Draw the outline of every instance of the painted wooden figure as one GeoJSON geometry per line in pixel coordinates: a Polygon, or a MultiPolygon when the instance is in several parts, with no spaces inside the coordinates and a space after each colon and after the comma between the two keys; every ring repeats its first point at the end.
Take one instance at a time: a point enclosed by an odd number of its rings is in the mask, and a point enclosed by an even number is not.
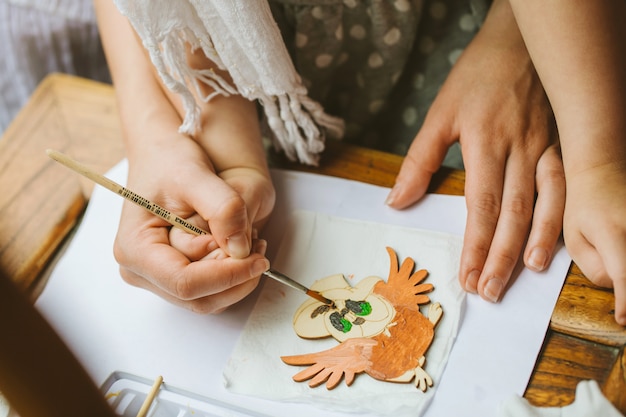
{"type": "Polygon", "coordinates": [[[432,379],[424,369],[425,355],[433,340],[435,327],[442,317],[443,310],[439,303],[432,303],[426,294],[435,289],[431,283],[422,283],[429,274],[425,269],[414,272],[415,262],[410,258],[406,258],[399,269],[397,255],[393,249],[387,248],[390,259],[390,270],[387,282],[378,277],[371,276],[363,279],[354,287],[349,285],[341,273],[316,281],[311,288],[335,302],[335,308],[314,300],[306,300],[294,314],[294,328],[299,337],[315,339],[332,336],[341,343],[336,347],[316,353],[281,357],[288,365],[308,365],[308,368],[294,375],[293,379],[298,382],[310,380],[309,386],[316,387],[326,382],[327,389],[334,389],[344,376],[347,386],[352,384],[356,375],[363,372],[378,380],[407,383],[415,380],[415,386],[423,391],[434,384],[432,379]],[[420,305],[430,304],[427,317],[420,312],[420,305]]]}

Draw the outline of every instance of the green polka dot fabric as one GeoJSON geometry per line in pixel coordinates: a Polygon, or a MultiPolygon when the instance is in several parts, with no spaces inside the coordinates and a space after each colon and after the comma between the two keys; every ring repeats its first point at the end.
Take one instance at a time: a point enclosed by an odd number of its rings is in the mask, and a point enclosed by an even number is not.
{"type": "MultiPolygon", "coordinates": [[[[343,118],[346,123],[345,141],[359,145],[404,155],[422,124],[427,111],[455,61],[476,33],[484,18],[490,0],[270,0],[272,11],[294,63],[311,97],[321,102],[327,112],[343,118]]],[[[444,165],[463,168],[458,145],[446,157],[444,165]]]]}

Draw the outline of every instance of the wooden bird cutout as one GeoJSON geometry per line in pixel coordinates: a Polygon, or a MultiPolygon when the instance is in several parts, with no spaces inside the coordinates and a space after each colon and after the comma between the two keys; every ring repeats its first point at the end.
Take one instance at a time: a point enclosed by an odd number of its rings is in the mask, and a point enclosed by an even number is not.
{"type": "Polygon", "coordinates": [[[435,289],[431,283],[422,283],[429,274],[425,269],[413,272],[415,264],[412,258],[406,258],[399,269],[397,255],[393,249],[387,248],[390,259],[390,270],[387,282],[378,277],[368,277],[360,281],[355,287],[351,287],[340,274],[318,281],[311,287],[336,303],[335,309],[314,300],[304,302],[294,316],[294,329],[303,338],[318,338],[332,336],[340,342],[338,346],[316,353],[281,357],[288,365],[309,365],[306,369],[294,375],[293,379],[297,382],[309,381],[309,387],[316,387],[326,382],[327,389],[334,389],[344,377],[348,386],[352,384],[356,375],[364,372],[377,380],[408,383],[414,380],[417,388],[424,391],[434,383],[424,369],[425,355],[433,340],[435,327],[442,317],[443,311],[439,303],[430,304],[427,317],[420,312],[420,305],[429,304],[430,300],[426,294],[435,289]]]}

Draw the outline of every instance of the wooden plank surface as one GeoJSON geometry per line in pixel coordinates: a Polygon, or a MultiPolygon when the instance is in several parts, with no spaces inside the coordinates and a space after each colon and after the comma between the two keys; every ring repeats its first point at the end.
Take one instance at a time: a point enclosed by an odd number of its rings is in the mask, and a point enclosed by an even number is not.
{"type": "MultiPolygon", "coordinates": [[[[46,148],[54,148],[65,152],[101,173],[105,172],[124,156],[121,133],[113,89],[109,86],[69,76],[53,75],[44,81],[0,141],[0,225],[3,231],[0,237],[0,267],[17,281],[23,289],[31,289],[60,242],[75,225],[94,185],[48,159],[44,152],[46,148]]],[[[572,402],[577,381],[590,378],[599,381],[605,394],[622,412],[626,414],[626,361],[624,357],[626,330],[613,321],[613,291],[596,287],[587,280],[576,266],[572,265],[554,312],[543,348],[525,395],[534,405],[561,406],[572,402]]],[[[286,162],[281,156],[270,155],[272,165],[353,179],[387,187],[392,186],[402,160],[399,156],[330,142],[319,167],[315,169],[286,162]]],[[[463,195],[464,172],[443,170],[434,179],[430,191],[458,195],[463,195]]],[[[513,360],[516,352],[510,352],[513,360]]]]}
{"type": "Polygon", "coordinates": [[[22,289],[32,291],[41,272],[50,261],[55,251],[76,223],[85,206],[93,185],[55,163],[46,156],[45,149],[52,148],[65,152],[90,164],[98,171],[104,172],[123,157],[123,149],[113,91],[109,86],[67,76],[53,75],[42,82],[29,101],[5,132],[0,143],[0,268],[17,282],[22,289]]]}

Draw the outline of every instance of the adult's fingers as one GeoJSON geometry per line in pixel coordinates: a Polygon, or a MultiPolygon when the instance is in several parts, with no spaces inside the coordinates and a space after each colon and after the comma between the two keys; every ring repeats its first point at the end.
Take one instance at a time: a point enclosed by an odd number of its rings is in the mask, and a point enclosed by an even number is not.
{"type": "Polygon", "coordinates": [[[442,115],[438,114],[437,106],[435,104],[426,118],[423,126],[412,143],[402,164],[394,186],[386,199],[386,204],[397,209],[405,208],[419,200],[426,192],[432,176],[440,167],[450,146],[456,139],[449,130],[450,122],[446,120],[445,124],[441,119],[442,115]]]}
{"type": "Polygon", "coordinates": [[[533,211],[535,197],[534,182],[534,169],[536,161],[531,161],[529,170],[529,162],[524,155],[513,154],[508,157],[505,169],[501,208],[492,242],[478,285],[478,292],[483,298],[492,302],[496,302],[500,300],[506,289],[521,254],[524,241],[524,237],[528,235],[533,211]]]}
{"type": "Polygon", "coordinates": [[[542,271],[549,266],[562,230],[566,194],[565,189],[565,176],[562,162],[557,144],[547,148],[538,162],[536,176],[537,195],[531,229],[524,256],[525,265],[530,269],[536,271],[542,271]]]}
{"type": "Polygon", "coordinates": [[[253,253],[245,259],[237,259],[230,257],[213,259],[209,257],[192,263],[182,254],[167,244],[154,244],[144,250],[144,259],[142,263],[129,266],[122,265],[122,277],[128,282],[133,285],[148,289],[159,294],[168,294],[168,299],[175,299],[185,301],[197,300],[204,297],[218,294],[257,278],[269,268],[269,262],[261,253],[253,253]]]}
{"type": "Polygon", "coordinates": [[[474,141],[475,146],[464,149],[464,162],[466,169],[465,194],[467,209],[467,219],[460,265],[459,279],[462,286],[467,291],[475,293],[478,291],[478,283],[491,247],[491,243],[495,232],[501,207],[506,154],[502,152],[494,153],[486,141],[474,141]],[[492,155],[501,155],[496,158],[492,155]]]}
{"type": "Polygon", "coordinates": [[[186,300],[181,299],[164,290],[158,286],[153,285],[142,277],[127,269],[121,267],[120,271],[125,281],[133,285],[150,291],[167,301],[173,304],[190,310],[200,314],[213,314],[221,312],[230,306],[240,301],[253,291],[258,284],[260,278],[254,278],[215,294],[208,295],[197,298],[186,300]]]}

